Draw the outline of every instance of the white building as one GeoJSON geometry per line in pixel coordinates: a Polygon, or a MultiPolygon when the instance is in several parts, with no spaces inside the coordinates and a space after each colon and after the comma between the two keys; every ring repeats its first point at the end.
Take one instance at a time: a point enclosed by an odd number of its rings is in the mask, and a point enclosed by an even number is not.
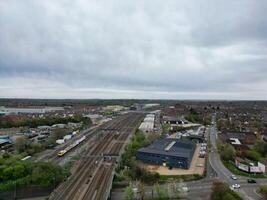
{"type": "Polygon", "coordinates": [[[62,107],[50,107],[34,108],[10,108],[2,106],[1,108],[0,106],[0,113],[3,113],[7,115],[10,114],[21,114],[19,113],[26,114],[40,114],[48,112],[59,111],[61,111],[65,109],[62,107]]]}
{"type": "Polygon", "coordinates": [[[143,131],[144,132],[153,132],[154,128],[155,115],[153,114],[150,114],[146,115],[146,116],[144,120],[141,124],[139,128],[139,130],[143,131]]]}

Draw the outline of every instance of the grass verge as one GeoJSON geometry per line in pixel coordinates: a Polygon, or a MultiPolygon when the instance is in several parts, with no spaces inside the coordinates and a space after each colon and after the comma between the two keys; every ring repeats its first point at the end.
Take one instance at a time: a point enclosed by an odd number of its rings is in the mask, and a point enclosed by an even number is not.
{"type": "Polygon", "coordinates": [[[198,174],[193,174],[191,175],[160,175],[160,181],[161,183],[170,181],[171,180],[180,180],[182,179],[184,181],[192,181],[199,180],[203,178],[204,177],[198,174]]]}

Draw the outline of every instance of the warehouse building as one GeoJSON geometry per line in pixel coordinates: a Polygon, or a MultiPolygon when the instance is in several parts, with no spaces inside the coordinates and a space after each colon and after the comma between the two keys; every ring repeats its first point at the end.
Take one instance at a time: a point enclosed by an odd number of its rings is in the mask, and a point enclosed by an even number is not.
{"type": "Polygon", "coordinates": [[[63,111],[65,109],[62,107],[49,107],[33,108],[10,108],[2,106],[0,108],[0,113],[3,114],[7,115],[10,114],[43,114],[49,112],[59,111],[63,111]]]}
{"type": "Polygon", "coordinates": [[[143,131],[144,132],[153,132],[154,128],[154,126],[155,114],[150,114],[146,115],[146,116],[144,120],[141,124],[139,128],[139,130],[143,131]]]}
{"type": "Polygon", "coordinates": [[[136,154],[136,158],[139,160],[143,161],[145,163],[155,165],[160,165],[177,168],[188,169],[190,166],[191,161],[195,151],[196,146],[193,142],[185,140],[174,139],[170,138],[166,138],[157,141],[147,147],[139,149],[136,154]]]}

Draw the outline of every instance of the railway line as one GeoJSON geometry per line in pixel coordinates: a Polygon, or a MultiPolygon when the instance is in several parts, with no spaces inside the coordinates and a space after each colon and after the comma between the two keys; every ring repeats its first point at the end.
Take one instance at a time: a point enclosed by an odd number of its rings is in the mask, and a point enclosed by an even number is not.
{"type": "Polygon", "coordinates": [[[90,200],[94,199],[96,200],[107,199],[113,178],[114,172],[118,160],[117,156],[118,157],[125,144],[126,141],[129,137],[135,130],[143,117],[143,114],[135,114],[131,113],[124,116],[118,119],[116,119],[112,122],[104,127],[104,131],[100,129],[96,134],[100,135],[91,145],[84,154],[76,171],[51,194],[49,199],[53,200],[64,199],[71,200],[69,199],[90,200]],[[116,158],[112,157],[112,155],[116,158]]]}
{"type": "MultiPolygon", "coordinates": [[[[38,155],[38,157],[34,160],[39,161],[51,161],[56,163],[60,163],[63,158],[60,158],[57,153],[63,150],[71,145],[76,141],[81,139],[82,137],[86,136],[85,140],[82,142],[83,144],[91,140],[98,134],[103,132],[112,131],[116,131],[116,127],[119,122],[120,124],[120,120],[118,120],[114,119],[114,120],[109,121],[99,126],[93,127],[79,135],[77,135],[74,139],[76,140],[71,140],[66,143],[59,148],[55,149],[51,151],[51,150],[43,155],[38,155]]],[[[122,120],[126,117],[127,119],[127,115],[123,116],[119,116],[122,120]]],[[[76,147],[72,149],[72,151],[76,149],[76,147]]]]}

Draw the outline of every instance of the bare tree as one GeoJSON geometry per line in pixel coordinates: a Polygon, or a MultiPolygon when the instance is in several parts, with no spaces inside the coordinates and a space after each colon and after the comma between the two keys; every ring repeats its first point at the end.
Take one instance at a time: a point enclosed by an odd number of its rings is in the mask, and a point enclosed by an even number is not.
{"type": "Polygon", "coordinates": [[[145,196],[145,192],[144,183],[140,181],[139,183],[138,181],[138,189],[140,197],[141,200],[144,200],[145,196]]]}

